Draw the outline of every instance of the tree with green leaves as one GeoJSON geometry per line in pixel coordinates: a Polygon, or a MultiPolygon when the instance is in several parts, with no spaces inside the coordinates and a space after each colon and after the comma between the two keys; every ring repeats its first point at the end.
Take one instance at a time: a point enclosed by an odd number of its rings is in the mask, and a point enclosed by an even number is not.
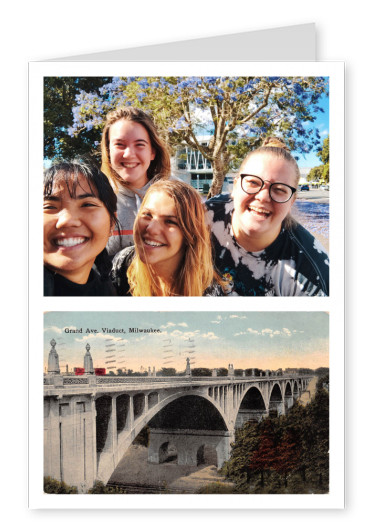
{"type": "Polygon", "coordinates": [[[260,424],[256,424],[251,422],[246,422],[243,426],[236,431],[236,438],[232,446],[231,457],[223,466],[220,472],[236,484],[236,487],[239,492],[249,492],[249,484],[252,477],[252,470],[250,466],[251,457],[258,448],[260,424]]]}
{"type": "Polygon", "coordinates": [[[192,376],[196,377],[200,377],[211,376],[212,373],[211,369],[207,368],[203,368],[197,367],[199,368],[193,368],[191,371],[192,376]]]}
{"type": "Polygon", "coordinates": [[[47,494],[77,494],[78,492],[77,487],[71,486],[66,484],[65,482],[54,479],[47,475],[44,479],[44,492],[47,494]]]}
{"type": "Polygon", "coordinates": [[[44,77],[44,155],[45,159],[62,159],[92,153],[98,141],[98,135],[96,131],[87,131],[85,135],[78,136],[72,136],[68,134],[68,128],[72,122],[72,109],[76,104],[76,98],[82,89],[88,92],[98,90],[104,83],[109,82],[111,78],[85,77],[44,77]]]}
{"type": "Polygon", "coordinates": [[[325,387],[327,375],[318,382],[315,397],[306,407],[297,402],[286,415],[282,415],[276,418],[267,418],[256,424],[247,423],[237,431],[230,458],[223,466],[222,473],[235,483],[239,492],[269,493],[328,492],[329,486],[329,395],[325,387]]]}
{"type": "Polygon", "coordinates": [[[248,76],[230,77],[193,77],[117,77],[93,91],[76,85],[75,104],[71,108],[72,120],[64,122],[64,129],[55,132],[54,143],[70,145],[67,136],[82,142],[85,147],[93,140],[91,152],[96,150],[107,113],[120,106],[133,105],[151,113],[162,135],[173,150],[183,145],[189,146],[198,151],[210,162],[213,170],[213,179],[209,197],[221,192],[224,179],[228,171],[237,167],[246,153],[260,145],[263,137],[274,135],[281,136],[290,149],[302,153],[308,153],[319,144],[319,134],[313,123],[318,113],[324,112],[320,105],[320,97],[328,93],[328,83],[325,77],[252,77],[248,76]],[[201,135],[209,136],[209,142],[200,142],[201,135]]]}
{"type": "Polygon", "coordinates": [[[307,177],[307,181],[325,181],[325,183],[329,183],[329,136],[324,139],[322,147],[317,153],[317,155],[321,161],[322,165],[312,168],[309,173],[307,177]]]}
{"type": "Polygon", "coordinates": [[[160,376],[167,377],[172,376],[176,376],[176,369],[171,367],[162,367],[162,369],[157,372],[157,375],[160,376]]]}

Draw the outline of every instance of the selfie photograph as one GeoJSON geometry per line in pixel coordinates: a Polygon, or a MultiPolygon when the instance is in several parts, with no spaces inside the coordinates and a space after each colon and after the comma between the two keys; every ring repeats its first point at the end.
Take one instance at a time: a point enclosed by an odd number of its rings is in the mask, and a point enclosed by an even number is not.
{"type": "Polygon", "coordinates": [[[44,77],[44,184],[43,188],[44,262],[44,296],[329,296],[329,202],[330,197],[329,124],[329,77],[283,77],[217,76],[138,77],[44,77]]]}

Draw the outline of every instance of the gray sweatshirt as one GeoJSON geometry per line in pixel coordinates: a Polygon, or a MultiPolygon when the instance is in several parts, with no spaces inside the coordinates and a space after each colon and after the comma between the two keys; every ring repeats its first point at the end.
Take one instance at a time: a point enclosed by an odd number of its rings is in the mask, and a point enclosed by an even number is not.
{"type": "Polygon", "coordinates": [[[116,228],[108,240],[107,250],[111,258],[122,249],[134,244],[133,233],[133,227],[136,216],[144,196],[148,188],[155,182],[151,180],[143,187],[137,190],[138,194],[127,188],[120,186],[117,197],[117,215],[120,226],[120,233],[116,228]]]}

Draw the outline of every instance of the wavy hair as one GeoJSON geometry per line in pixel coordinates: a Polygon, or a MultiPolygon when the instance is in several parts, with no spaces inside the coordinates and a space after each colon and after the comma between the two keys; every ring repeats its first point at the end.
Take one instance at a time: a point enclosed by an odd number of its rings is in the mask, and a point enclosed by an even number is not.
{"type": "Polygon", "coordinates": [[[223,282],[214,270],[211,244],[210,231],[206,219],[206,211],[199,194],[192,186],[180,181],[163,180],[157,182],[148,189],[138,213],[134,224],[135,248],[135,256],[127,272],[128,280],[131,296],[202,296],[205,290],[216,281],[222,286],[223,282]],[[142,245],[139,228],[139,221],[144,204],[154,192],[163,192],[173,199],[176,212],[177,221],[183,235],[185,248],[184,255],[176,275],[170,285],[164,285],[156,275],[151,265],[141,261],[138,250],[138,245],[142,245]]]}
{"type": "Polygon", "coordinates": [[[118,191],[119,185],[126,186],[114,169],[112,168],[110,160],[110,146],[109,135],[111,126],[119,120],[126,120],[137,123],[143,126],[148,133],[152,147],[155,151],[155,158],[151,162],[147,172],[147,177],[149,180],[153,179],[156,181],[160,179],[166,179],[170,177],[171,167],[170,158],[170,154],[167,146],[160,136],[153,120],[150,115],[140,109],[129,106],[116,109],[107,114],[106,121],[102,134],[101,147],[102,164],[101,169],[107,176],[110,180],[115,191],[118,191]]]}

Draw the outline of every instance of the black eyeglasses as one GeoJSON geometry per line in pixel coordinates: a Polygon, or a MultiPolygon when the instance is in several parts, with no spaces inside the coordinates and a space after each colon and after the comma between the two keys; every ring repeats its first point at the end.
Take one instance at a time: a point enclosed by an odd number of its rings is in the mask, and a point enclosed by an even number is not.
{"type": "MultiPolygon", "coordinates": [[[[297,189],[286,184],[278,182],[270,183],[269,192],[270,198],[274,201],[278,203],[284,203],[290,200],[292,196],[296,191],[297,189]]],[[[265,181],[257,176],[244,174],[240,174],[241,182],[241,187],[244,192],[250,195],[257,194],[264,187],[265,183],[271,181],[265,181]]]]}

